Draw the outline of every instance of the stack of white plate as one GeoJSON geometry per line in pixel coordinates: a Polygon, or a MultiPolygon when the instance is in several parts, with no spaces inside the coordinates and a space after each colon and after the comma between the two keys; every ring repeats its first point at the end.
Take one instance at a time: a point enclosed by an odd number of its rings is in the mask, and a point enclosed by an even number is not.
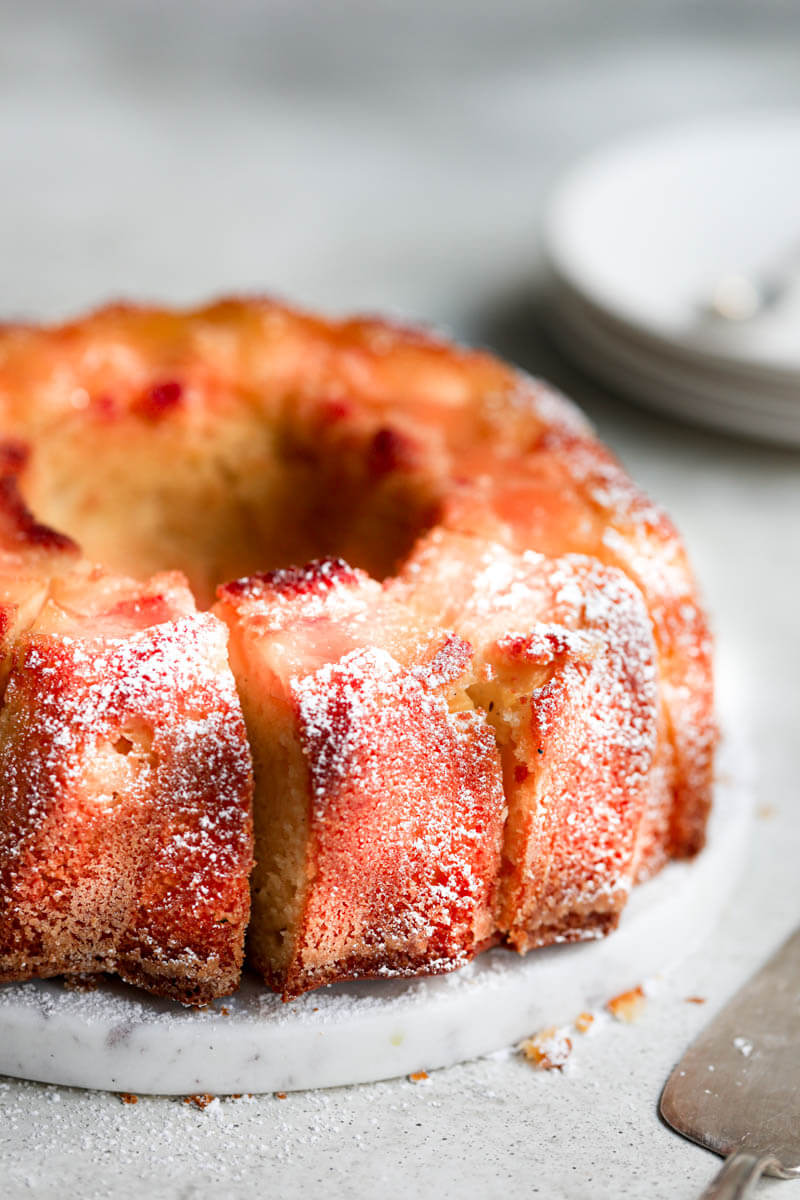
{"type": "Polygon", "coordinates": [[[574,171],[555,193],[546,218],[544,244],[552,278],[551,330],[563,350],[600,379],[636,401],[694,422],[800,447],[800,114],[752,114],[683,127],[597,155],[574,171]]]}

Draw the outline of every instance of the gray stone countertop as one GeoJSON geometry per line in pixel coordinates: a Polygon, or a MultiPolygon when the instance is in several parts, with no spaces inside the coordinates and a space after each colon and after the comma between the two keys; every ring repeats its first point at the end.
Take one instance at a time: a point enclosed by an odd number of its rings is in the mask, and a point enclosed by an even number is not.
{"type": "Polygon", "coordinates": [[[119,296],[187,302],[225,291],[268,291],[332,311],[375,309],[432,322],[553,378],[583,405],[638,480],[668,507],[687,538],[720,638],[745,664],[750,718],[745,731],[758,752],[757,813],[748,869],[704,948],[660,981],[637,1025],[608,1024],[578,1044],[564,1073],[533,1072],[518,1056],[499,1057],[435,1073],[424,1086],[401,1080],[350,1089],[218,1102],[201,1111],[178,1100],[146,1098],[125,1106],[118,1097],[0,1079],[0,1190],[5,1197],[181,1197],[279,1195],[546,1197],[671,1200],[696,1197],[718,1163],[668,1131],[655,1114],[660,1086],[690,1038],[799,919],[798,728],[800,705],[797,617],[800,580],[800,454],[704,433],[640,411],[589,384],[554,355],[539,333],[537,220],[548,188],[567,162],[613,136],[693,114],[800,101],[800,11],[786,3],[712,3],[434,3],[97,3],[0,5],[0,254],[3,316],[57,316],[119,296]]]}

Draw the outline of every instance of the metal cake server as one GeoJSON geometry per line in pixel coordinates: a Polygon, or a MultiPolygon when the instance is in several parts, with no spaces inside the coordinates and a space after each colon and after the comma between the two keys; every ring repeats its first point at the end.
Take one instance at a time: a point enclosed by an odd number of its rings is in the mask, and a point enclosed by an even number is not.
{"type": "Polygon", "coordinates": [[[727,1158],[722,1170],[700,1200],[742,1200],[751,1194],[763,1172],[786,1179],[800,1177],[800,928],[739,991],[704,1032],[691,1045],[667,1081],[660,1100],[661,1115],[677,1132],[727,1158]]]}

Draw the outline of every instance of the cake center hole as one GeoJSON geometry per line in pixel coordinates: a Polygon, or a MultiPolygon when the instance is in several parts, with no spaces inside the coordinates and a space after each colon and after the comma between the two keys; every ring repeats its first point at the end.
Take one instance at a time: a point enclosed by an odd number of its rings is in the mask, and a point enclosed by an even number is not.
{"type": "Polygon", "coordinates": [[[123,408],[112,417],[83,409],[73,431],[60,427],[57,437],[42,436],[20,478],[21,490],[37,519],[74,538],[91,560],[139,579],[162,570],[180,570],[186,575],[200,607],[210,607],[218,584],[253,573],[302,563],[332,554],[380,579],[392,574],[417,537],[437,519],[441,483],[416,438],[369,418],[326,409],[324,400],[303,410],[302,418],[288,399],[272,423],[256,405],[234,403],[218,419],[187,427],[180,408],[166,410],[156,423],[123,408]],[[93,443],[102,447],[102,453],[91,453],[93,443]]]}

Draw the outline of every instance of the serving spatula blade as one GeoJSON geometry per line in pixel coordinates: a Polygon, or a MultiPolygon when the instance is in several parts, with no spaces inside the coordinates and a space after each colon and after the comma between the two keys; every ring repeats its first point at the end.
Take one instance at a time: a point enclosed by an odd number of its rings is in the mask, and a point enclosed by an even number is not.
{"type": "Polygon", "coordinates": [[[691,1045],[670,1076],[659,1100],[662,1117],[678,1132],[729,1160],[716,1184],[703,1195],[710,1197],[745,1197],[763,1171],[784,1178],[800,1177],[800,932],[799,928],[754,977],[749,980],[691,1045]]]}

